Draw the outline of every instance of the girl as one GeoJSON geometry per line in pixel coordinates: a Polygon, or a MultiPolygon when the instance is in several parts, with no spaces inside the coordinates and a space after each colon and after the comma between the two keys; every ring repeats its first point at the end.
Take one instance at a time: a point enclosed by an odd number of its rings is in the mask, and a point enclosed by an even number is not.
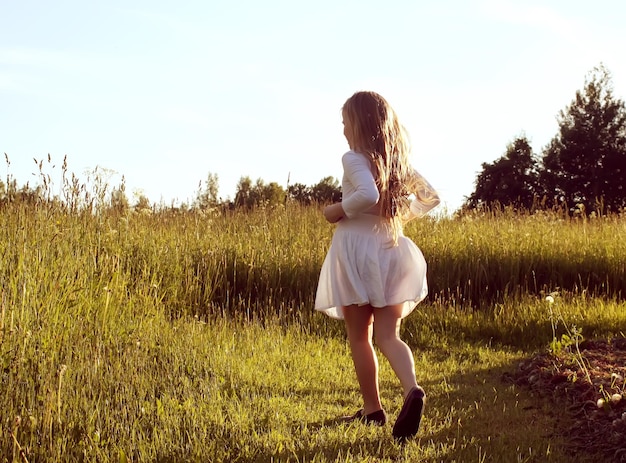
{"type": "Polygon", "coordinates": [[[384,426],[387,418],[380,401],[378,378],[378,362],[372,341],[374,335],[377,346],[390,363],[404,390],[404,404],[393,428],[393,436],[402,441],[418,433],[425,399],[424,390],[417,384],[412,351],[399,337],[401,322],[427,294],[426,263],[420,250],[402,231],[403,222],[423,215],[439,203],[438,195],[426,180],[411,167],[408,159],[409,151],[407,136],[394,111],[383,97],[373,92],[357,92],[345,102],[342,111],[344,130],[350,149],[343,157],[342,201],[328,206],[323,211],[326,221],[338,224],[331,245],[322,267],[316,295],[315,309],[337,319],[344,319],[353,361],[363,400],[363,408],[347,419],[384,426]]]}

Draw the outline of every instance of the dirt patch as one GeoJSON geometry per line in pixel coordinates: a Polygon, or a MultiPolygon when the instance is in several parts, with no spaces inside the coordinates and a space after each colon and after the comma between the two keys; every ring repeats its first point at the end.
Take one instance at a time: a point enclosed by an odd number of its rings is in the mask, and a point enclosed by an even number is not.
{"type": "Polygon", "coordinates": [[[566,438],[573,453],[586,453],[604,458],[598,461],[626,462],[626,338],[616,338],[609,340],[583,340],[578,347],[572,346],[557,355],[552,353],[541,354],[520,363],[516,372],[505,376],[505,380],[530,389],[535,394],[555,402],[555,411],[565,411],[568,418],[566,427],[559,430],[566,438]]]}

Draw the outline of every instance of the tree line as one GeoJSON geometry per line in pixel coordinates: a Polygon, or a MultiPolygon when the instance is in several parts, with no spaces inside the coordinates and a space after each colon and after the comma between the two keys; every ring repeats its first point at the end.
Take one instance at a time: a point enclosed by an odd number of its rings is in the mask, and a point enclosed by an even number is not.
{"type": "Polygon", "coordinates": [[[604,65],[599,65],[586,76],[584,88],[577,91],[574,100],[557,115],[559,131],[543,149],[541,155],[534,153],[526,136],[520,136],[508,145],[504,155],[492,163],[482,163],[482,169],[475,181],[475,190],[464,202],[461,211],[498,207],[506,207],[529,211],[557,208],[566,210],[571,213],[602,214],[621,212],[626,205],[626,195],[624,190],[626,171],[626,111],[624,101],[614,96],[611,75],[604,65]]]}
{"type": "MultiPolygon", "coordinates": [[[[526,135],[519,136],[509,143],[503,156],[491,163],[484,163],[475,180],[474,190],[465,200],[458,214],[479,210],[502,208],[528,212],[540,210],[564,210],[571,214],[606,214],[622,212],[626,206],[626,107],[624,101],[614,96],[611,73],[602,63],[586,75],[583,89],[577,91],[571,103],[557,114],[558,132],[543,149],[540,155],[534,152],[526,135]]],[[[264,205],[274,205],[291,200],[304,204],[333,202],[341,199],[341,190],[338,180],[328,176],[312,187],[300,184],[289,185],[286,190],[276,183],[265,184],[260,178],[255,183],[248,177],[242,177],[238,183],[234,200],[221,203],[233,208],[252,208],[264,205]]],[[[217,198],[217,175],[210,173],[203,190],[199,192],[195,203],[202,208],[221,204],[217,198]]]]}
{"type": "Polygon", "coordinates": [[[310,186],[300,183],[291,184],[284,188],[276,182],[265,183],[260,177],[254,183],[249,176],[242,176],[237,184],[234,199],[228,199],[224,200],[218,197],[219,186],[217,174],[209,173],[205,182],[201,182],[192,207],[203,210],[218,207],[233,209],[241,208],[248,209],[259,207],[274,207],[290,201],[299,203],[303,205],[333,203],[341,200],[341,188],[338,180],[332,176],[324,177],[317,184],[310,186]]]}
{"type": "MultiPolygon", "coordinates": [[[[333,203],[341,200],[341,188],[338,179],[331,176],[324,177],[316,184],[310,186],[300,183],[291,184],[284,188],[276,182],[266,183],[261,177],[254,181],[248,176],[241,177],[237,185],[234,199],[219,197],[219,176],[214,173],[209,173],[205,181],[200,182],[195,196],[191,201],[169,206],[152,204],[142,192],[135,193],[132,204],[127,195],[124,178],[118,186],[112,186],[109,181],[114,172],[99,167],[90,172],[86,182],[82,182],[74,175],[68,178],[66,157],[63,162],[62,197],[52,194],[52,184],[50,174],[44,172],[44,161],[34,160],[38,167],[40,183],[35,186],[28,184],[20,186],[14,178],[8,176],[6,182],[0,181],[0,206],[10,203],[17,203],[26,205],[53,204],[73,210],[85,210],[94,211],[106,209],[121,212],[132,210],[141,212],[169,209],[180,211],[204,211],[214,209],[228,210],[239,209],[251,209],[261,207],[275,207],[292,201],[304,205],[333,203]]],[[[48,154],[48,165],[53,163],[48,154]]]]}
{"type": "MultiPolygon", "coordinates": [[[[484,163],[475,180],[473,193],[466,197],[458,214],[484,209],[505,208],[521,211],[531,211],[553,209],[565,210],[570,213],[603,214],[622,212],[626,206],[626,108],[624,101],[614,96],[611,73],[601,64],[588,73],[582,90],[577,91],[571,103],[557,114],[558,132],[539,154],[534,152],[526,135],[519,136],[509,143],[504,154],[492,163],[484,163]]],[[[248,176],[241,177],[237,185],[234,198],[219,198],[219,179],[217,174],[209,173],[205,181],[200,182],[194,198],[190,202],[170,207],[178,210],[237,209],[251,209],[259,207],[273,207],[293,201],[303,205],[332,203],[341,200],[341,188],[338,180],[329,176],[310,186],[300,183],[288,184],[286,188],[275,182],[266,183],[260,178],[254,181],[248,176]]],[[[110,189],[107,181],[112,173],[106,169],[96,168],[91,174],[90,187],[75,177],[67,175],[67,161],[63,160],[63,186],[64,198],[50,198],[49,175],[45,174],[43,162],[35,160],[40,170],[41,184],[33,188],[28,185],[19,187],[14,179],[7,177],[6,184],[0,180],[0,203],[17,202],[32,204],[43,202],[58,202],[75,207],[91,209],[104,207],[122,211],[131,209],[143,211],[166,208],[162,205],[152,205],[143,194],[136,194],[135,203],[131,204],[126,194],[123,177],[121,185],[110,189]],[[87,194],[91,187],[92,195],[87,194]]]]}

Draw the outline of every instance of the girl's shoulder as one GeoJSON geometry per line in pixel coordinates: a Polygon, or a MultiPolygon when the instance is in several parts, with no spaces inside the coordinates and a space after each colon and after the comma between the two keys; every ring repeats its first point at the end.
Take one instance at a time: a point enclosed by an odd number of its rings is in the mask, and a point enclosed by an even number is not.
{"type": "Polygon", "coordinates": [[[369,157],[366,155],[357,151],[349,150],[343,154],[342,159],[343,163],[365,163],[369,166],[371,163],[369,157]]]}
{"type": "Polygon", "coordinates": [[[368,156],[359,152],[351,150],[342,155],[342,163],[344,172],[351,172],[372,171],[372,165],[370,160],[368,156]]]}

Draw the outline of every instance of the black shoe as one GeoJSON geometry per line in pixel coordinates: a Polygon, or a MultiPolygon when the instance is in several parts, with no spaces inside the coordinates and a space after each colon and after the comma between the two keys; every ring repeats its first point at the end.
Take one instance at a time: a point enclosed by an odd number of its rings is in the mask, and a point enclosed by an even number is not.
{"type": "Polygon", "coordinates": [[[398,440],[403,441],[416,435],[419,429],[423,411],[425,398],[425,391],[419,386],[412,389],[407,396],[405,400],[402,408],[394,425],[392,434],[398,440]]]}
{"type": "Polygon", "coordinates": [[[355,421],[360,421],[366,424],[373,424],[378,426],[382,426],[386,424],[387,420],[386,413],[382,409],[367,415],[363,415],[363,409],[357,411],[354,415],[346,417],[344,421],[348,422],[355,421]]]}

